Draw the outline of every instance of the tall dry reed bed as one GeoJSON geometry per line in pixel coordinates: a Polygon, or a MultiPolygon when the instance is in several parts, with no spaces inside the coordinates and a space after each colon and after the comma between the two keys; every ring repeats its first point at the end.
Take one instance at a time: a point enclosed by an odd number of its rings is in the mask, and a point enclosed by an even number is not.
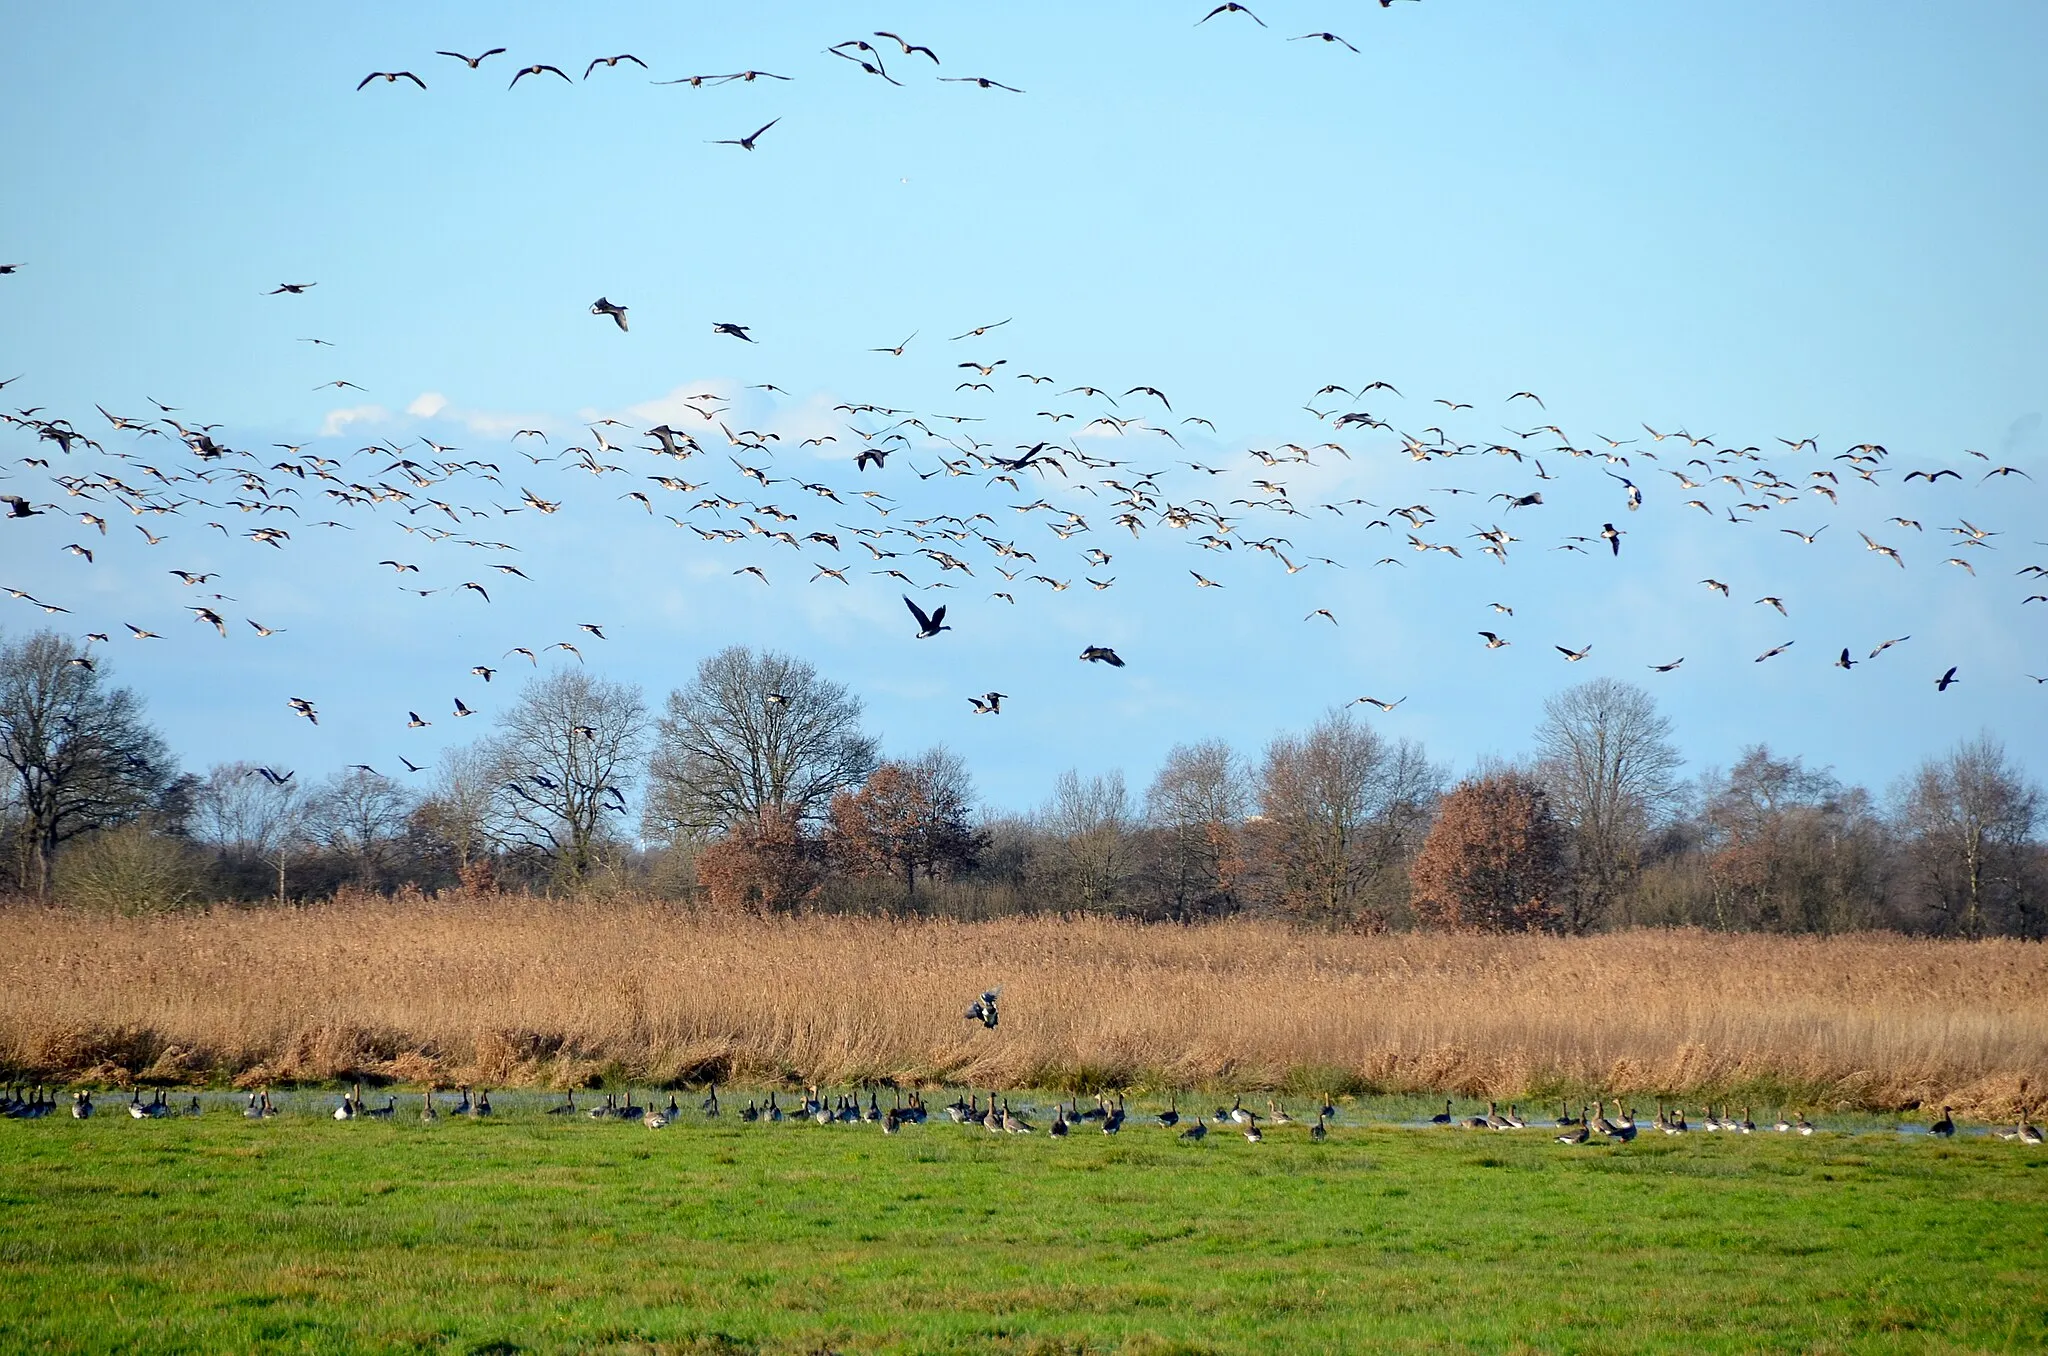
{"type": "Polygon", "coordinates": [[[2048,1076],[2048,946],[2006,941],[1944,942],[1869,935],[1816,939],[1647,931],[1592,938],[1328,935],[1245,921],[1189,928],[1038,918],[979,923],[715,916],[650,902],[566,903],[494,896],[400,903],[365,899],[306,909],[228,909],[156,919],[107,918],[23,907],[0,909],[0,1062],[17,1075],[52,1079],[293,1081],[355,1076],[557,1086],[605,1075],[647,1083],[694,1078],[1041,1085],[1325,1086],[1502,1097],[1574,1089],[1645,1095],[1754,1091],[1845,1107],[1894,1108],[1945,1101],[1983,1116],[2041,1107],[2048,1076]],[[990,984],[1003,985],[1002,1026],[992,1033],[961,1019],[966,1001],[990,984]]]}

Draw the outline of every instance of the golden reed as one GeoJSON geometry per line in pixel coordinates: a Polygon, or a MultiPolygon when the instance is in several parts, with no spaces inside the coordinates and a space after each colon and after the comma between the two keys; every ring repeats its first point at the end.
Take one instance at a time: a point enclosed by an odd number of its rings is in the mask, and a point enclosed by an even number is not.
{"type": "Polygon", "coordinates": [[[224,909],[158,918],[117,918],[21,906],[0,909],[0,1070],[29,1079],[294,1081],[343,1077],[561,1086],[602,1074],[648,1083],[716,1076],[723,1082],[894,1080],[931,1085],[1324,1088],[1508,1098],[1543,1093],[1787,1097],[1809,1105],[1879,1109],[1948,1102],[1966,1114],[2002,1117],[2041,1106],[2048,1081],[2048,946],[2010,941],[1948,942],[1870,934],[1814,939],[1646,930],[1591,938],[1324,935],[1256,921],[1183,928],[1044,917],[973,923],[858,918],[726,916],[640,899],[572,903],[497,895],[396,901],[362,897],[301,909],[224,909]],[[1002,984],[1002,1026],[991,1033],[961,1018],[973,996],[1002,984]]]}

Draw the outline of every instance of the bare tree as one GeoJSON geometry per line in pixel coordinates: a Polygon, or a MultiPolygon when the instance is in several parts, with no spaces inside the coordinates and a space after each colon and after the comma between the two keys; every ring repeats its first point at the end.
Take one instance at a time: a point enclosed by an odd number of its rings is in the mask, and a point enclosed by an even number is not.
{"type": "Polygon", "coordinates": [[[194,791],[191,824],[195,836],[230,858],[238,858],[263,865],[275,872],[277,900],[282,903],[286,897],[288,868],[307,847],[305,805],[297,780],[288,772],[265,777],[254,764],[238,761],[212,766],[194,791]]]}
{"type": "Polygon", "coordinates": [[[626,791],[644,753],[647,723],[643,701],[637,687],[594,677],[579,669],[565,669],[529,680],[516,702],[500,716],[498,733],[490,743],[490,762],[494,769],[493,837],[508,851],[535,859],[560,880],[583,880],[597,864],[610,825],[626,816],[626,791]]]}
{"type": "Polygon", "coordinates": [[[1976,937],[1995,926],[2039,936],[2043,912],[2042,889],[2031,839],[2043,812],[2040,788],[2027,782],[2000,742],[1987,733],[1962,744],[1945,757],[1927,761],[1897,792],[1895,819],[1905,843],[1907,863],[1922,905],[1941,930],[1976,937]]]}
{"type": "Polygon", "coordinates": [[[433,786],[412,814],[417,828],[444,846],[460,874],[490,848],[493,805],[499,790],[494,751],[487,742],[447,748],[440,757],[433,786]]]}
{"type": "Polygon", "coordinates": [[[59,845],[85,831],[127,821],[149,809],[171,780],[171,760],[162,739],[144,722],[141,702],[130,689],[109,687],[98,664],[82,660],[70,640],[53,631],[42,631],[18,641],[0,642],[0,758],[11,772],[8,793],[21,819],[16,883],[41,895],[47,888],[52,858],[59,845]]]}
{"type": "Polygon", "coordinates": [[[350,863],[360,884],[374,888],[379,884],[416,804],[410,793],[394,779],[361,767],[335,774],[311,792],[305,807],[307,827],[312,836],[350,863]]]}
{"type": "Polygon", "coordinates": [[[1328,924],[1385,926],[1396,898],[1389,897],[1406,883],[1400,867],[1426,825],[1443,777],[1414,743],[1391,745],[1341,707],[1329,712],[1303,736],[1276,736],[1265,752],[1259,775],[1259,816],[1252,822],[1253,838],[1276,887],[1276,902],[1285,911],[1305,920],[1328,924]]]}
{"type": "Polygon", "coordinates": [[[1160,883],[1167,898],[1169,915],[1182,921],[1207,912],[1228,912],[1235,906],[1235,891],[1244,869],[1242,831],[1250,799],[1249,781],[1239,756],[1221,739],[1174,746],[1146,794],[1146,818],[1165,840],[1160,883]]]}
{"type": "Polygon", "coordinates": [[[1052,884],[1074,907],[1091,912],[1112,906],[1134,866],[1132,830],[1137,826],[1121,770],[1084,778],[1072,768],[1057,778],[1051,799],[1039,817],[1040,827],[1048,837],[1041,864],[1052,884]]]}
{"type": "Polygon", "coordinates": [[[1602,677],[1565,690],[1545,702],[1545,718],[1538,730],[1539,774],[1546,784],[1552,805],[1570,829],[1575,856],[1573,885],[1565,897],[1565,927],[1580,932],[1601,922],[1630,886],[1641,866],[1643,845],[1651,827],[1671,799],[1680,758],[1671,741],[1671,728],[1647,692],[1632,684],[1602,677]]]}
{"type": "Polygon", "coordinates": [[[723,832],[745,822],[766,823],[792,817],[801,826],[820,821],[833,794],[860,785],[877,765],[876,743],[860,729],[862,705],[843,685],[822,678],[808,662],[786,655],[732,646],[704,660],[691,687],[672,692],[658,725],[645,816],[648,837],[675,838],[723,832]]]}

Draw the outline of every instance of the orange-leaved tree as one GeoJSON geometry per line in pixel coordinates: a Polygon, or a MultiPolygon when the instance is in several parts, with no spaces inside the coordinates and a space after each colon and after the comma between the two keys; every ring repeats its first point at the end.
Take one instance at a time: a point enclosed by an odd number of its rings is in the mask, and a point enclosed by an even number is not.
{"type": "Polygon", "coordinates": [[[1541,784],[1521,772],[1505,771],[1463,782],[1442,799],[1438,816],[1411,868],[1412,908],[1424,925],[1464,931],[1495,932],[1526,931],[1553,925],[1559,916],[1555,902],[1566,880],[1563,836],[1541,784]]]}
{"type": "Polygon", "coordinates": [[[834,794],[828,809],[827,847],[834,863],[850,874],[860,876],[900,876],[913,899],[920,871],[929,880],[972,865],[985,837],[971,824],[972,784],[963,762],[955,755],[940,747],[913,761],[887,761],[875,769],[858,791],[834,794]]]}
{"type": "Polygon", "coordinates": [[[710,902],[716,908],[742,909],[762,913],[791,911],[810,900],[820,879],[818,845],[804,833],[794,812],[768,812],[735,825],[721,840],[705,848],[697,857],[696,872],[710,902]]]}

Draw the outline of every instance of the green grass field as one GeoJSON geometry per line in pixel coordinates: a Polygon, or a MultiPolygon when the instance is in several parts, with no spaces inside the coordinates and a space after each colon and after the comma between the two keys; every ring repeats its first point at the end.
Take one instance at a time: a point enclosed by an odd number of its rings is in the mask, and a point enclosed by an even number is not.
{"type": "Polygon", "coordinates": [[[666,1131],[517,1112],[490,1120],[338,1124],[305,1114],[252,1124],[235,1115],[135,1122],[112,1107],[93,1120],[0,1121],[0,1350],[1208,1352],[1414,1350],[2038,1351],[2048,1347],[2048,1152],[1981,1138],[1946,1143],[1889,1135],[1645,1135],[1630,1146],[1563,1147],[1547,1133],[1340,1127],[1323,1146],[1283,1127],[1257,1146],[1222,1131],[1193,1146],[1134,1118],[1121,1136],[999,1137],[940,1119],[888,1139],[872,1126],[709,1124],[693,1116],[666,1131]]]}

